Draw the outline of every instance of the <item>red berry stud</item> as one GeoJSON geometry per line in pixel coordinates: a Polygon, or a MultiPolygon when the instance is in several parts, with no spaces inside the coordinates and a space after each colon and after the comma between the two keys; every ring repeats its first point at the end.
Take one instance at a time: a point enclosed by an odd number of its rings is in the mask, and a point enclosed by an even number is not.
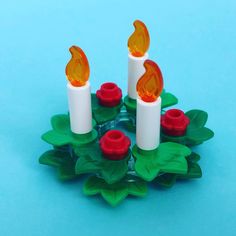
{"type": "Polygon", "coordinates": [[[120,88],[114,83],[109,82],[107,83],[102,84],[99,90],[97,90],[96,95],[99,101],[100,105],[108,107],[112,107],[116,106],[120,103],[122,96],[122,92],[120,88]]]}
{"type": "Polygon", "coordinates": [[[100,147],[105,158],[112,160],[120,160],[125,158],[128,153],[129,148],[131,144],[131,142],[129,138],[122,132],[118,130],[109,130],[100,140],[100,147]]]}
{"type": "Polygon", "coordinates": [[[185,135],[188,124],[189,126],[190,121],[188,117],[184,114],[184,112],[178,109],[170,109],[172,110],[168,110],[161,118],[161,125],[163,133],[170,136],[181,136],[185,135]]]}

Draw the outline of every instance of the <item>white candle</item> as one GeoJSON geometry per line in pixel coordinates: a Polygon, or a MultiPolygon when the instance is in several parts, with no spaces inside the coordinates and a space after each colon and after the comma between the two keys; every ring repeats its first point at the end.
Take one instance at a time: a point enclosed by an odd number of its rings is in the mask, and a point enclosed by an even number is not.
{"type": "Polygon", "coordinates": [[[76,134],[84,134],[88,133],[93,130],[92,129],[92,120],[91,99],[91,92],[90,83],[87,81],[85,85],[80,87],[76,87],[72,85],[69,82],[67,85],[68,96],[69,110],[70,119],[71,131],[76,134]]]}
{"type": "Polygon", "coordinates": [[[161,97],[159,97],[156,101],[152,102],[147,102],[143,101],[139,96],[137,99],[137,105],[136,126],[136,143],[139,148],[143,150],[152,150],[156,149],[159,145],[160,141],[160,128],[161,106],[161,97]]]}
{"type": "Polygon", "coordinates": [[[84,134],[88,133],[92,131],[92,118],[91,97],[91,93],[90,84],[88,80],[90,71],[88,61],[86,56],[82,49],[76,46],[71,46],[70,51],[72,56],[66,67],[66,76],[69,81],[67,85],[68,96],[69,110],[70,121],[71,131],[76,134],[84,134]]]}
{"type": "Polygon", "coordinates": [[[150,60],[146,60],[144,63],[145,71],[144,75],[139,79],[136,87],[138,95],[137,101],[136,120],[136,143],[139,148],[146,151],[155,149],[159,146],[160,142],[160,129],[161,107],[161,99],[160,95],[162,91],[163,87],[163,81],[162,74],[160,69],[156,63],[150,60]]]}
{"type": "Polygon", "coordinates": [[[148,59],[148,53],[147,53],[150,43],[150,39],[148,30],[146,26],[142,21],[138,20],[135,20],[133,24],[135,28],[135,30],[128,40],[128,47],[130,54],[129,52],[128,59],[128,96],[132,99],[137,99],[136,85],[140,77],[144,74],[145,70],[144,65],[144,61],[148,59]]]}
{"type": "Polygon", "coordinates": [[[144,74],[145,70],[144,66],[143,65],[145,60],[148,59],[148,53],[145,53],[145,55],[141,57],[136,57],[129,53],[128,58],[128,96],[133,99],[137,99],[137,96],[136,85],[140,77],[144,74]]]}

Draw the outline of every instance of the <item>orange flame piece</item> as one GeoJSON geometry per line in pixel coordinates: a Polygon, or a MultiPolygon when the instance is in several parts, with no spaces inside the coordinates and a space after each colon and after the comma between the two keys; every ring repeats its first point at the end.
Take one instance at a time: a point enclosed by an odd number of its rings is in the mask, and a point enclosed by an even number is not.
{"type": "Polygon", "coordinates": [[[139,20],[135,20],[133,24],[135,28],[135,30],[128,40],[128,48],[131,54],[136,57],[141,57],[146,53],[148,49],[150,44],[150,40],[149,33],[145,24],[139,20]]]}
{"type": "Polygon", "coordinates": [[[148,102],[153,102],[157,100],[161,93],[163,88],[163,79],[162,74],[160,69],[156,63],[150,60],[146,60],[144,63],[144,68],[145,66],[146,71],[142,77],[138,80],[136,88],[139,96],[143,101],[148,102]]]}
{"type": "Polygon", "coordinates": [[[66,67],[66,74],[67,78],[73,86],[78,87],[84,86],[86,83],[88,81],[90,72],[89,65],[87,58],[85,54],[82,49],[76,46],[72,46],[69,50],[72,56],[66,67]]]}

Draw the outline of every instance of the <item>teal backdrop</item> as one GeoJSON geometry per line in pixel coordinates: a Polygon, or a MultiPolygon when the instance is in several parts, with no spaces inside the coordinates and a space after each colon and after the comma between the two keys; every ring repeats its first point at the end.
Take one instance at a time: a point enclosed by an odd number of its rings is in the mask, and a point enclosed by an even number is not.
{"type": "Polygon", "coordinates": [[[141,235],[160,236],[174,236],[187,235],[192,236],[223,235],[236,236],[236,157],[235,153],[236,127],[235,95],[236,81],[236,4],[235,0],[204,0],[192,1],[184,0],[162,1],[158,0],[134,1],[117,0],[111,1],[39,0],[1,1],[0,10],[0,177],[0,235],[17,236],[65,235],[98,236],[109,235],[118,236],[141,235]],[[179,98],[179,103],[176,107],[185,111],[196,108],[208,111],[209,115],[208,126],[215,131],[215,138],[194,149],[203,157],[200,162],[203,172],[202,179],[178,183],[171,189],[166,190],[149,187],[149,195],[145,199],[129,198],[116,208],[109,207],[100,197],[85,197],[82,192],[83,181],[65,183],[58,181],[54,169],[38,164],[38,157],[51,147],[40,139],[41,134],[50,129],[50,116],[67,112],[67,103],[65,67],[70,58],[69,47],[74,44],[83,48],[89,60],[91,71],[90,81],[95,92],[103,82],[112,81],[118,84],[126,94],[127,85],[127,39],[133,31],[132,21],[139,18],[148,26],[151,38],[150,57],[158,63],[163,72],[165,88],[179,98]]]}

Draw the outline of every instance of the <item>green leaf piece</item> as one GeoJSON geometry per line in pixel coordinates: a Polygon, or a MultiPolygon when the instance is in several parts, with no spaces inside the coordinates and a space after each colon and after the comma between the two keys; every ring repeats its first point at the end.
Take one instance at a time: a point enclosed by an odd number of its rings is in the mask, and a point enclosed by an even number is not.
{"type": "Polygon", "coordinates": [[[173,136],[169,136],[163,133],[161,133],[161,137],[163,142],[174,142],[189,146],[193,146],[198,145],[210,139],[214,136],[214,132],[208,128],[204,127],[207,121],[208,116],[206,112],[204,111],[198,110],[194,109],[196,110],[192,110],[185,113],[189,118],[190,119],[190,123],[184,136],[177,136],[179,137],[173,136]]]}
{"type": "Polygon", "coordinates": [[[111,188],[110,187],[102,189],[101,194],[105,201],[107,201],[111,206],[115,206],[125,199],[127,197],[128,193],[126,186],[123,184],[117,184],[111,188]]]}
{"type": "Polygon", "coordinates": [[[83,189],[84,194],[89,195],[95,195],[100,193],[101,189],[103,189],[103,188],[105,184],[104,180],[96,176],[90,176],[86,181],[84,184],[83,189]]]}
{"type": "Polygon", "coordinates": [[[58,167],[65,163],[65,159],[69,158],[69,154],[63,152],[52,150],[46,152],[40,156],[39,161],[40,164],[43,164],[55,167],[58,167]]]}
{"type": "Polygon", "coordinates": [[[172,94],[167,92],[164,91],[166,90],[163,90],[161,96],[162,100],[162,104],[161,105],[162,109],[167,107],[172,106],[178,103],[178,99],[172,94]]]}
{"type": "Polygon", "coordinates": [[[202,177],[202,172],[200,166],[196,163],[188,162],[188,170],[187,174],[183,175],[178,175],[177,178],[180,179],[185,179],[200,178],[202,177]]]}
{"type": "Polygon", "coordinates": [[[187,141],[186,136],[169,136],[165,134],[162,132],[161,133],[161,141],[164,142],[173,142],[178,143],[184,145],[189,145],[189,143],[187,143],[187,141]]]}
{"type": "Polygon", "coordinates": [[[106,123],[104,122],[110,121],[115,119],[118,114],[118,111],[116,109],[112,108],[107,108],[103,107],[105,108],[99,108],[95,110],[93,110],[93,115],[95,119],[98,123],[99,124],[106,123]]]}
{"type": "Polygon", "coordinates": [[[108,107],[102,106],[100,105],[98,100],[96,96],[96,94],[91,94],[92,107],[93,115],[94,118],[97,122],[99,124],[106,123],[104,122],[110,121],[115,119],[119,113],[122,106],[123,106],[123,102],[122,102],[118,105],[114,107],[108,107]]]}
{"type": "Polygon", "coordinates": [[[51,166],[57,168],[58,176],[59,179],[64,180],[68,180],[73,179],[78,177],[75,173],[75,163],[74,161],[68,152],[64,152],[56,150],[52,150],[45,152],[39,159],[39,163],[42,164],[51,166]]]}
{"type": "Polygon", "coordinates": [[[186,157],[188,164],[188,170],[187,174],[183,175],[178,175],[177,178],[180,179],[184,179],[201,178],[202,176],[202,172],[200,167],[198,163],[197,163],[200,159],[200,155],[194,152],[193,152],[187,157],[186,157]]]}
{"type": "Polygon", "coordinates": [[[196,154],[198,153],[192,152],[191,155],[190,155],[186,157],[187,161],[192,161],[190,162],[197,163],[200,159],[200,155],[196,154]]]}
{"type": "Polygon", "coordinates": [[[128,161],[131,155],[130,151],[129,153],[125,159],[119,160],[109,160],[105,158],[104,158],[98,143],[94,143],[90,145],[85,147],[80,147],[75,150],[76,153],[79,157],[77,161],[75,169],[77,174],[94,173],[100,174],[108,184],[112,184],[121,180],[126,174],[128,170],[128,161]]]}
{"type": "Polygon", "coordinates": [[[86,195],[92,195],[101,194],[104,200],[112,206],[116,206],[117,205],[122,201],[129,195],[137,196],[139,197],[143,197],[146,195],[147,191],[147,187],[145,181],[133,176],[128,176],[119,182],[113,184],[109,184],[107,183],[102,179],[95,176],[90,176],[87,180],[84,185],[83,190],[86,195]]]}
{"type": "Polygon", "coordinates": [[[160,168],[158,164],[153,160],[151,160],[155,158],[150,158],[150,160],[149,161],[147,157],[146,161],[145,159],[141,159],[142,157],[139,159],[138,157],[135,164],[135,170],[138,175],[142,178],[147,181],[150,181],[154,179],[158,174],[160,170],[160,168]]]}
{"type": "Polygon", "coordinates": [[[190,121],[191,121],[189,125],[189,128],[194,129],[200,128],[204,127],[206,123],[208,118],[208,114],[204,111],[195,109],[196,110],[191,110],[185,113],[185,115],[189,117],[190,121]]]}
{"type": "Polygon", "coordinates": [[[42,139],[46,142],[53,145],[57,146],[61,146],[69,144],[72,142],[72,138],[70,136],[63,134],[57,132],[53,130],[52,130],[50,131],[49,131],[42,135],[42,139]]]}
{"type": "Polygon", "coordinates": [[[82,146],[90,145],[89,144],[94,142],[97,138],[98,134],[96,130],[94,128],[90,133],[84,134],[73,134],[72,132],[72,136],[73,138],[71,142],[72,146],[74,146],[74,148],[82,146]]]}
{"type": "Polygon", "coordinates": [[[101,164],[100,160],[94,159],[89,155],[84,155],[79,157],[76,163],[76,172],[79,176],[79,174],[94,173],[98,172],[100,170],[100,166],[101,164]]]}
{"type": "MultiPolygon", "coordinates": [[[[70,120],[68,115],[56,115],[51,118],[51,123],[53,130],[51,130],[42,135],[42,139],[48,143],[53,145],[54,146],[58,146],[71,145],[76,147],[77,146],[84,145],[88,143],[93,142],[97,137],[97,132],[94,128],[90,133],[86,134],[80,134],[82,135],[72,133],[70,129],[70,120]]],[[[96,121],[93,120],[93,128],[96,124],[96,121]]]]}
{"type": "Polygon", "coordinates": [[[108,184],[111,184],[116,182],[123,178],[126,174],[128,170],[128,159],[129,159],[131,154],[129,154],[126,158],[125,160],[119,160],[115,161],[109,160],[104,159],[101,163],[101,167],[100,172],[103,177],[108,184]]]}
{"type": "Polygon", "coordinates": [[[155,179],[154,182],[163,187],[168,188],[172,187],[176,182],[177,176],[176,174],[172,174],[166,173],[167,174],[162,174],[155,179]]]}
{"type": "Polygon", "coordinates": [[[136,115],[136,110],[137,104],[136,99],[134,99],[130,98],[127,94],[127,96],[125,96],[124,100],[124,104],[126,108],[127,112],[129,112],[131,114],[136,115]]]}
{"type": "Polygon", "coordinates": [[[58,177],[61,180],[67,181],[65,180],[70,180],[78,178],[78,175],[76,175],[75,170],[75,163],[73,162],[69,162],[65,164],[60,166],[58,169],[58,173],[57,171],[58,177]]]}
{"type": "Polygon", "coordinates": [[[176,182],[177,179],[188,179],[199,178],[202,176],[202,172],[200,166],[196,163],[200,160],[200,156],[197,154],[193,152],[188,156],[186,158],[188,165],[188,170],[186,174],[178,174],[164,173],[158,176],[154,181],[154,182],[163,187],[169,188],[173,186],[176,182]]]}
{"type": "Polygon", "coordinates": [[[211,139],[214,135],[213,131],[205,127],[201,127],[203,128],[195,129],[194,130],[192,129],[187,131],[186,137],[190,144],[191,143],[199,143],[199,144],[207,140],[211,139]]]}
{"type": "Polygon", "coordinates": [[[68,115],[60,114],[61,115],[56,115],[51,118],[51,123],[53,130],[54,130],[59,133],[68,135],[69,134],[71,133],[70,126],[70,122],[69,117],[68,115]]]}
{"type": "Polygon", "coordinates": [[[146,196],[147,192],[147,186],[146,182],[140,179],[136,178],[136,179],[129,182],[128,181],[128,186],[129,194],[135,196],[139,197],[143,197],[146,196]]]}
{"type": "Polygon", "coordinates": [[[161,143],[158,148],[152,151],[146,151],[139,149],[136,144],[132,150],[133,155],[136,159],[135,166],[135,170],[138,175],[142,178],[147,181],[151,181],[161,172],[180,174],[187,174],[187,162],[185,157],[191,154],[191,150],[185,146],[177,143],[165,142],[167,143],[161,143]]]}
{"type": "Polygon", "coordinates": [[[214,135],[213,131],[205,127],[204,127],[206,123],[208,118],[208,114],[204,111],[198,110],[194,109],[196,110],[192,110],[185,113],[189,118],[190,119],[190,123],[187,129],[186,136],[186,143],[188,143],[190,145],[195,145],[200,144],[205,141],[211,139],[214,135]]]}
{"type": "Polygon", "coordinates": [[[186,159],[185,157],[191,154],[191,150],[187,147],[183,145],[178,144],[169,142],[165,143],[160,144],[157,150],[158,152],[158,163],[161,168],[162,172],[175,173],[179,174],[183,174],[187,172],[187,164],[186,159]]]}

